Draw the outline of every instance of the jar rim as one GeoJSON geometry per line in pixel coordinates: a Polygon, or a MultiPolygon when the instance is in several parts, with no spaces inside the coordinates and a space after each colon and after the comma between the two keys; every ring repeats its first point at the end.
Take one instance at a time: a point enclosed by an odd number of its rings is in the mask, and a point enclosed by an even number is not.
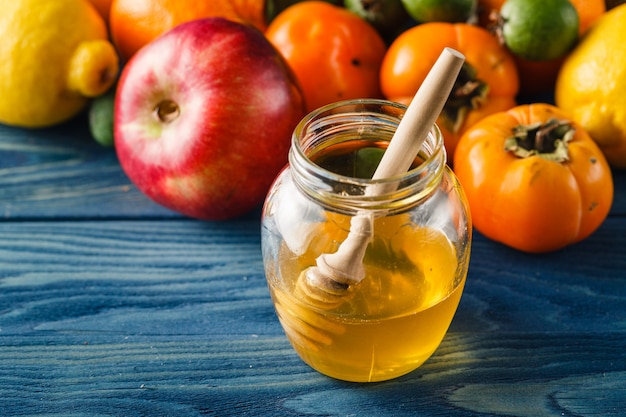
{"type": "MultiPolygon", "coordinates": [[[[440,157],[439,152],[444,146],[442,133],[438,125],[434,124],[420,150],[427,156],[420,164],[404,173],[394,176],[380,179],[360,178],[339,174],[321,167],[309,158],[309,154],[303,144],[306,139],[304,133],[311,125],[313,121],[322,119],[339,113],[340,109],[354,107],[353,114],[366,114],[360,109],[371,108],[373,114],[375,109],[387,107],[393,110],[397,111],[398,123],[408,107],[401,103],[380,99],[354,99],[339,101],[322,106],[306,115],[297,125],[291,139],[292,148],[303,158],[312,164],[315,170],[319,170],[323,174],[332,176],[346,181],[365,184],[380,184],[396,182],[419,173],[425,166],[429,166],[432,162],[440,157]]],[[[446,164],[446,152],[441,152],[444,159],[442,164],[446,164]]]]}
{"type": "Polygon", "coordinates": [[[362,178],[344,175],[326,169],[314,162],[309,156],[315,153],[313,140],[319,132],[330,131],[327,135],[332,137],[332,130],[338,125],[345,129],[347,125],[359,128],[366,124],[386,126],[390,138],[383,140],[388,142],[408,107],[400,103],[379,99],[355,99],[335,102],[312,111],[302,119],[296,127],[292,136],[292,149],[289,156],[290,165],[297,171],[311,179],[302,181],[306,184],[316,184],[316,179],[320,182],[329,181],[364,190],[370,187],[392,190],[373,195],[357,194],[340,195],[330,190],[323,192],[325,196],[341,203],[362,208],[374,208],[381,204],[387,206],[390,200],[403,200],[408,194],[420,198],[431,191],[441,178],[446,161],[442,134],[435,123],[416,157],[423,157],[418,165],[404,173],[394,176],[380,179],[362,178]]]}

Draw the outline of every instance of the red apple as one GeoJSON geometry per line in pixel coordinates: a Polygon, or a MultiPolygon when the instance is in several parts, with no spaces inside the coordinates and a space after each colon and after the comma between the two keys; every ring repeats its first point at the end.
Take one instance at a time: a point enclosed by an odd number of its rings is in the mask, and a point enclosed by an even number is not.
{"type": "Polygon", "coordinates": [[[261,32],[250,26],[220,18],[206,18],[179,25],[147,45],[134,55],[126,65],[120,77],[115,100],[114,131],[116,152],[124,172],[141,191],[159,204],[190,217],[208,220],[220,220],[237,217],[260,205],[279,170],[286,164],[291,135],[305,111],[303,96],[296,80],[286,63],[261,32]]]}

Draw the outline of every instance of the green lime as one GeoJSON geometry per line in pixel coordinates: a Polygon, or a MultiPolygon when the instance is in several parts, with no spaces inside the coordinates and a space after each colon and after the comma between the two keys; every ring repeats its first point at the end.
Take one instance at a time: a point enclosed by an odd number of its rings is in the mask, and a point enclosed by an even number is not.
{"type": "Polygon", "coordinates": [[[535,61],[543,61],[555,59],[566,55],[574,46],[578,39],[578,30],[579,20],[577,11],[569,0],[507,0],[502,6],[500,10],[502,21],[502,35],[506,46],[512,53],[524,59],[535,61]]]}
{"type": "Polygon", "coordinates": [[[382,35],[386,35],[394,32],[399,28],[404,26],[410,18],[402,3],[402,0],[344,0],[344,7],[368,22],[382,35]]]}
{"type": "Polygon", "coordinates": [[[114,113],[115,87],[111,89],[102,95],[93,99],[90,106],[88,115],[90,132],[92,136],[97,142],[103,146],[110,147],[114,145],[113,123],[114,113]]]}
{"type": "Polygon", "coordinates": [[[477,0],[402,0],[406,10],[412,18],[422,23],[435,21],[448,22],[467,22],[475,17],[477,5],[477,0]]]}

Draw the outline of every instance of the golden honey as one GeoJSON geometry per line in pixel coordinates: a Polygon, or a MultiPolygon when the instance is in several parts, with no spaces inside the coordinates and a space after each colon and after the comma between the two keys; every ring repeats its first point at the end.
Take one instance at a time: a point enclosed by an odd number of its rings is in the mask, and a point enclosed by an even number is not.
{"type": "MultiPolygon", "coordinates": [[[[436,230],[426,228],[406,233],[400,228],[385,231],[391,239],[375,238],[365,255],[364,261],[366,276],[352,291],[345,303],[330,310],[313,306],[295,293],[297,282],[303,270],[316,264],[311,250],[299,256],[292,253],[284,245],[279,256],[280,276],[268,276],[268,282],[279,318],[293,346],[305,362],[322,373],[339,379],[362,382],[373,382],[397,377],[415,369],[431,356],[445,335],[458,305],[466,276],[457,276],[457,263],[455,250],[446,237],[436,230]]],[[[319,235],[324,236],[324,224],[318,226],[319,235]]],[[[388,226],[381,221],[381,227],[388,226]]]]}

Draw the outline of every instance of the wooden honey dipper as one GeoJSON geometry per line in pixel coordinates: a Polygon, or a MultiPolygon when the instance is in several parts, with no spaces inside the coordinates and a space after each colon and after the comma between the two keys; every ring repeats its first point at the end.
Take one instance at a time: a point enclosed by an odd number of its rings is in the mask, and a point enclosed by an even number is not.
{"type": "MultiPolygon", "coordinates": [[[[452,48],[445,48],[431,69],[408,107],[395,132],[372,178],[374,180],[393,177],[407,172],[442,110],[458,76],[465,59],[462,54],[452,48]]],[[[316,265],[308,268],[301,273],[296,284],[296,293],[303,297],[312,304],[322,308],[329,309],[344,303],[349,287],[359,283],[365,276],[363,261],[364,255],[373,235],[373,215],[363,210],[352,218],[349,234],[334,253],[320,255],[316,260],[316,265]]],[[[367,188],[365,194],[371,196],[377,195],[390,191],[389,184],[374,184],[367,188]]]]}

